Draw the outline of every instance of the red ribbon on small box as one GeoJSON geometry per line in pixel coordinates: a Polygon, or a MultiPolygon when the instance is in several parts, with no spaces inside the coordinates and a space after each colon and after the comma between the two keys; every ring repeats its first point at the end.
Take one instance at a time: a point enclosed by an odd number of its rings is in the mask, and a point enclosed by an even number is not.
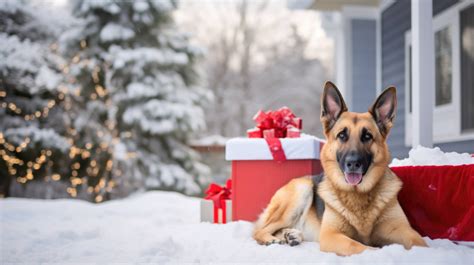
{"type": "Polygon", "coordinates": [[[231,199],[232,187],[232,183],[231,179],[227,180],[225,187],[214,183],[211,183],[206,191],[206,195],[205,199],[209,199],[213,201],[214,211],[213,210],[214,216],[214,223],[218,223],[219,218],[219,209],[223,210],[222,211],[222,223],[226,223],[226,205],[225,200],[231,199]]]}
{"type": "Polygon", "coordinates": [[[287,107],[283,107],[276,111],[270,110],[266,112],[259,110],[253,118],[256,124],[256,127],[248,130],[247,134],[249,138],[263,138],[266,140],[273,157],[275,161],[282,161],[287,160],[279,138],[297,138],[301,136],[302,123],[302,119],[298,117],[287,107]]]}

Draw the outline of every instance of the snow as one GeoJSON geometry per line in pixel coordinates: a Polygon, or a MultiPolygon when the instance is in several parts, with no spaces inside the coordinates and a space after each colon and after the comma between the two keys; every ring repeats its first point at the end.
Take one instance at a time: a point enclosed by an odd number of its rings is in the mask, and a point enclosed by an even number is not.
{"type": "Polygon", "coordinates": [[[1,252],[0,263],[82,263],[107,264],[120,262],[161,264],[168,263],[240,263],[244,262],[261,263],[319,263],[390,264],[413,263],[440,264],[469,264],[474,260],[474,250],[465,246],[456,245],[447,240],[427,240],[429,248],[416,247],[409,251],[398,245],[393,245],[349,257],[339,257],[334,254],[320,252],[318,243],[305,242],[301,245],[293,247],[282,245],[260,246],[251,237],[252,223],[241,221],[221,225],[199,222],[199,199],[170,192],[149,192],[124,199],[106,202],[98,205],[76,200],[63,199],[50,201],[10,198],[0,200],[0,246],[1,252]]]}
{"type": "Polygon", "coordinates": [[[4,136],[9,142],[19,146],[27,137],[30,138],[31,142],[35,144],[41,144],[45,148],[52,148],[66,152],[72,146],[68,143],[67,139],[60,135],[52,129],[42,129],[32,126],[27,127],[11,128],[4,130],[4,136]]]}
{"type": "Polygon", "coordinates": [[[157,89],[152,89],[153,87],[152,86],[137,82],[136,83],[134,82],[135,83],[131,83],[127,86],[126,97],[128,99],[136,99],[159,96],[160,91],[157,89]]]}
{"type": "Polygon", "coordinates": [[[172,2],[168,0],[154,0],[150,2],[152,3],[152,4],[156,9],[161,11],[162,12],[168,12],[174,9],[172,2]]]}
{"type": "Polygon", "coordinates": [[[110,22],[101,30],[100,34],[100,38],[102,42],[108,42],[115,41],[128,40],[134,37],[135,37],[135,32],[131,29],[127,28],[116,23],[110,22]]]}
{"type": "Polygon", "coordinates": [[[144,104],[136,106],[130,107],[124,112],[123,117],[124,122],[130,125],[134,124],[138,124],[142,131],[157,135],[170,133],[176,130],[178,126],[187,126],[181,129],[196,131],[204,128],[203,118],[204,114],[200,107],[171,102],[156,99],[152,99],[144,104]]]}
{"type": "Polygon", "coordinates": [[[230,139],[221,135],[209,135],[211,136],[202,137],[202,138],[191,141],[190,144],[194,146],[225,146],[226,142],[230,139]]]}
{"type": "Polygon", "coordinates": [[[453,165],[474,164],[474,157],[467,153],[444,152],[438,147],[433,148],[429,148],[418,146],[409,151],[409,157],[401,160],[395,158],[389,166],[411,166],[434,165],[453,165]]]}
{"type": "Polygon", "coordinates": [[[79,8],[80,12],[85,13],[90,12],[90,10],[100,9],[105,11],[111,14],[117,14],[120,12],[120,8],[114,1],[106,0],[83,0],[79,8]]]}
{"type": "Polygon", "coordinates": [[[21,41],[17,36],[10,36],[4,33],[0,33],[0,70],[6,74],[7,69],[12,69],[23,72],[30,73],[36,73],[39,67],[43,62],[42,56],[43,52],[39,44],[32,43],[30,40],[21,41]]]}
{"type": "Polygon", "coordinates": [[[18,1],[12,0],[5,0],[0,6],[0,11],[2,11],[8,13],[13,13],[17,12],[20,8],[20,7],[17,2],[18,1]]]}
{"type": "Polygon", "coordinates": [[[182,190],[186,194],[197,194],[200,192],[200,188],[193,179],[192,173],[185,170],[180,166],[176,164],[171,164],[165,163],[155,154],[151,154],[146,152],[138,151],[138,156],[142,158],[140,158],[142,163],[147,165],[148,167],[149,176],[145,178],[145,187],[148,189],[157,189],[165,187],[172,187],[178,190],[182,190]]]}
{"type": "Polygon", "coordinates": [[[61,76],[49,68],[45,66],[41,66],[35,81],[38,86],[47,88],[48,90],[53,91],[54,91],[61,81],[61,76]]]}
{"type": "Polygon", "coordinates": [[[15,35],[10,36],[4,33],[0,33],[0,75],[7,76],[18,84],[17,89],[32,95],[43,93],[45,90],[54,91],[62,78],[61,75],[52,70],[48,65],[48,57],[53,60],[52,56],[47,55],[44,45],[28,40],[30,39],[21,40],[15,35]]]}
{"type": "Polygon", "coordinates": [[[149,8],[149,4],[147,2],[143,1],[137,1],[133,3],[133,9],[138,12],[144,12],[148,10],[149,8]]]}
{"type": "Polygon", "coordinates": [[[137,68],[143,69],[145,65],[146,66],[150,64],[155,65],[185,65],[189,63],[189,59],[185,53],[175,52],[170,49],[159,49],[143,47],[139,48],[129,49],[123,49],[117,46],[112,46],[109,50],[110,54],[110,58],[113,58],[113,68],[117,69],[121,69],[127,67],[131,64],[135,64],[137,68]]]}

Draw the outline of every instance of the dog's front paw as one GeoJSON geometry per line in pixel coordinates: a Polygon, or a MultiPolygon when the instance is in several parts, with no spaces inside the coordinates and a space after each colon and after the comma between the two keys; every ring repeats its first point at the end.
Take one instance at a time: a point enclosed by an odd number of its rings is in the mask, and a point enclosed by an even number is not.
{"type": "Polygon", "coordinates": [[[284,229],[283,232],[284,237],[287,243],[291,246],[295,246],[300,244],[303,240],[303,237],[302,232],[296,229],[284,229]]]}
{"type": "Polygon", "coordinates": [[[428,247],[428,246],[422,237],[418,235],[411,236],[413,237],[408,238],[404,244],[405,249],[410,249],[414,246],[424,247],[428,247]]]}

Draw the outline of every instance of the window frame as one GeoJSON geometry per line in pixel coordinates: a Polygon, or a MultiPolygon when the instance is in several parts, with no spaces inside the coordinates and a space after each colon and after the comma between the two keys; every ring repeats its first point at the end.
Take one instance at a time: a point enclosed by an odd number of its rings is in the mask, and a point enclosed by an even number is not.
{"type": "MultiPolygon", "coordinates": [[[[443,105],[435,106],[433,116],[433,143],[443,143],[474,139],[474,132],[462,132],[461,125],[461,73],[460,28],[460,12],[471,5],[474,1],[462,1],[457,4],[445,10],[433,18],[433,41],[435,41],[435,32],[450,26],[451,42],[452,49],[451,54],[452,58],[451,62],[452,76],[451,85],[452,89],[451,102],[443,105]]],[[[411,60],[409,51],[411,46],[411,29],[405,32],[405,45],[404,49],[405,53],[405,131],[405,145],[409,147],[412,143],[411,131],[412,129],[412,115],[410,109],[411,96],[410,91],[411,60]]],[[[436,85],[432,89],[436,89],[436,85]]]]}

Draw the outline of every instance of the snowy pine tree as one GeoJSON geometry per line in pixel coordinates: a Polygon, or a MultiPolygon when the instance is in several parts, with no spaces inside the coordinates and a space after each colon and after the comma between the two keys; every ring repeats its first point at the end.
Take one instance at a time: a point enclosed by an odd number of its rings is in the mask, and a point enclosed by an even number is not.
{"type": "MultiPolygon", "coordinates": [[[[68,168],[63,166],[67,161],[67,155],[70,145],[65,136],[65,129],[63,115],[63,110],[58,106],[62,96],[57,89],[62,79],[61,74],[57,66],[63,60],[52,52],[49,46],[59,27],[55,29],[51,25],[51,21],[46,18],[44,10],[40,10],[32,6],[27,1],[0,1],[0,8],[0,180],[0,191],[3,195],[45,197],[54,197],[53,191],[46,188],[36,194],[27,193],[36,182],[52,181],[52,177],[61,174],[68,173],[68,168]]],[[[64,196],[66,191],[62,190],[64,196]]]]}
{"type": "Polygon", "coordinates": [[[191,194],[200,192],[200,186],[206,181],[207,167],[198,162],[198,154],[187,146],[187,142],[194,132],[204,128],[204,115],[202,107],[210,97],[209,91],[199,86],[197,76],[195,61],[201,53],[199,49],[190,45],[187,36],[177,31],[172,22],[171,12],[175,6],[174,2],[163,0],[124,1],[116,0],[102,1],[83,0],[76,2],[73,13],[85,23],[77,27],[64,36],[68,54],[79,58],[77,66],[71,68],[71,74],[76,77],[81,96],[89,95],[90,100],[84,102],[86,111],[81,114],[89,118],[80,124],[84,126],[104,124],[106,128],[100,137],[112,151],[113,161],[112,175],[114,175],[122,192],[126,193],[144,185],[148,189],[163,189],[176,190],[191,194]],[[92,74],[92,79],[85,74],[92,71],[96,74],[96,78],[92,74]]]}

